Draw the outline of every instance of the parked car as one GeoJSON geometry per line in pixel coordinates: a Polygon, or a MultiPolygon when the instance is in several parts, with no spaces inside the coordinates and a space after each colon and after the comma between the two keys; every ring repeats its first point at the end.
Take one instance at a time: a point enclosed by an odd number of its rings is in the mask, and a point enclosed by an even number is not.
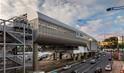
{"type": "Polygon", "coordinates": [[[79,73],[77,72],[79,71],[75,70],[70,73],[79,73]]]}
{"type": "Polygon", "coordinates": [[[107,71],[111,71],[112,69],[112,68],[111,64],[109,64],[105,66],[105,70],[107,71]]]}
{"type": "Polygon", "coordinates": [[[93,59],[89,62],[92,64],[96,63],[96,61],[97,60],[93,59]]]}
{"type": "Polygon", "coordinates": [[[101,67],[97,67],[95,71],[93,72],[96,73],[102,73],[102,68],[101,67]]]}
{"type": "Polygon", "coordinates": [[[62,68],[64,69],[68,69],[71,68],[71,65],[66,65],[62,68]]]}

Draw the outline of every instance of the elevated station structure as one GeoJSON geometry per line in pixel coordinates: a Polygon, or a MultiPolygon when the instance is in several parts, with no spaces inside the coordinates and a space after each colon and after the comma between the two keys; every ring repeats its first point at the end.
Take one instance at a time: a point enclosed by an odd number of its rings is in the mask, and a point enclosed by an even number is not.
{"type": "Polygon", "coordinates": [[[88,39],[92,39],[92,41],[96,42],[96,40],[90,36],[83,32],[74,28],[63,23],[47,16],[43,14],[42,15],[39,11],[38,13],[37,11],[38,17],[30,21],[30,22],[34,28],[35,34],[35,38],[33,39],[35,39],[37,43],[41,44],[50,45],[58,45],[74,47],[81,46],[87,46],[87,44],[90,40],[88,39]]]}
{"type": "Polygon", "coordinates": [[[92,37],[83,32],[65,24],[61,22],[47,16],[37,11],[38,17],[30,21],[27,20],[27,15],[25,14],[18,17],[14,17],[7,20],[0,20],[0,48],[1,52],[0,57],[1,66],[0,67],[0,71],[4,73],[10,73],[12,72],[8,70],[11,70],[18,69],[22,68],[24,73],[25,73],[25,69],[28,65],[29,66],[27,62],[29,61],[31,64],[32,62],[32,61],[30,62],[29,59],[24,58],[26,57],[25,52],[28,51],[33,51],[33,66],[34,70],[38,69],[37,66],[37,56],[39,45],[41,49],[45,50],[56,51],[60,50],[59,52],[63,51],[67,51],[70,50],[72,54],[74,49],[78,49],[79,46],[83,46],[88,47],[88,51],[95,50],[97,50],[97,41],[92,37]],[[11,64],[10,66],[7,64],[11,64]],[[91,39],[93,40],[88,40],[91,39]],[[10,62],[12,63],[9,63],[10,62]]]}

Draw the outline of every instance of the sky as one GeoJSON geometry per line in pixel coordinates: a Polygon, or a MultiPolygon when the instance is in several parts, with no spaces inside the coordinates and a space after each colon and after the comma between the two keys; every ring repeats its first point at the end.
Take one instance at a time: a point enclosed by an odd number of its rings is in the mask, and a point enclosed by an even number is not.
{"type": "Polygon", "coordinates": [[[0,0],[0,18],[4,19],[8,19],[14,16],[16,16],[20,15],[24,13],[28,13],[30,17],[28,18],[31,19],[32,19],[36,17],[36,11],[38,11],[46,15],[64,23],[72,27],[74,27],[92,36],[96,39],[98,40],[102,40],[105,38],[113,36],[124,35],[124,9],[120,10],[116,10],[107,12],[106,9],[110,7],[124,6],[124,0],[0,0]]]}

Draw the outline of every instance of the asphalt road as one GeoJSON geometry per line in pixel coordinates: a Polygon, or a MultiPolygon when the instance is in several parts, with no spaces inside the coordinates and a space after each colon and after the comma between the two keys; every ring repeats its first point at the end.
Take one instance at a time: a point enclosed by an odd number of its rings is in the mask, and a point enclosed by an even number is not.
{"type": "Polygon", "coordinates": [[[95,64],[90,64],[90,60],[93,58],[87,60],[86,63],[80,63],[74,66],[73,66],[70,68],[66,70],[61,70],[57,72],[60,73],[71,73],[73,71],[77,71],[77,73],[81,73],[85,72],[90,73],[94,73],[94,72],[97,67],[101,67],[103,71],[103,73],[111,73],[109,70],[108,72],[104,70],[105,66],[109,63],[111,63],[108,59],[110,55],[109,53],[105,53],[107,54],[105,56],[101,55],[99,59],[97,59],[95,64]]]}

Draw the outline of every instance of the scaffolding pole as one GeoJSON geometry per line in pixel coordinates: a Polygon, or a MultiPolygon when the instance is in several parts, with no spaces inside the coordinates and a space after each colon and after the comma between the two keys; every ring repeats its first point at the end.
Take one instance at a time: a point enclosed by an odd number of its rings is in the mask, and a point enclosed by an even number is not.
{"type": "Polygon", "coordinates": [[[6,23],[4,19],[4,44],[3,53],[3,57],[4,63],[3,61],[4,65],[3,68],[4,66],[3,70],[4,68],[4,73],[6,73],[6,23]]]}
{"type": "Polygon", "coordinates": [[[24,31],[23,29],[24,37],[24,42],[23,45],[24,43],[23,54],[23,73],[25,73],[25,47],[26,49],[25,40],[25,23],[23,26],[24,31]]]}

